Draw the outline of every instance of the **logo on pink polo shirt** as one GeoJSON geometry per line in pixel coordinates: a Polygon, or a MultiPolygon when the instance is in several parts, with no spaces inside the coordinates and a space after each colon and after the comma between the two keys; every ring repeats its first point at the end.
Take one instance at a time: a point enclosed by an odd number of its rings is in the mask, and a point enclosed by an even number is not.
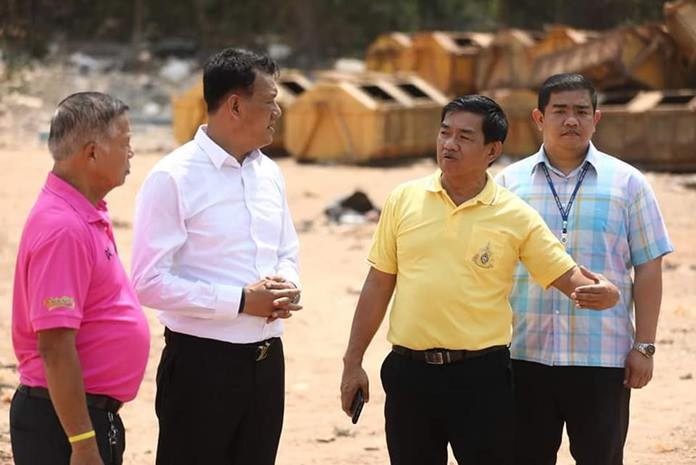
{"type": "Polygon", "coordinates": [[[65,296],[60,297],[51,297],[44,299],[43,303],[49,312],[50,311],[56,309],[56,308],[73,309],[75,308],[75,302],[73,297],[65,296]]]}

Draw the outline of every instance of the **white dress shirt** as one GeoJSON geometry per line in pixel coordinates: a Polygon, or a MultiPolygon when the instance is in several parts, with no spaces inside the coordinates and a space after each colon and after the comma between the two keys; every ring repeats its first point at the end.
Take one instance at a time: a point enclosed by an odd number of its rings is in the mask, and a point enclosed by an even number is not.
{"type": "Polygon", "coordinates": [[[278,165],[258,150],[251,153],[241,164],[207,136],[206,126],[200,126],[193,140],[169,154],[157,163],[143,183],[136,202],[132,270],[134,286],[142,304],[157,310],[160,321],[171,330],[200,337],[236,343],[257,342],[283,333],[282,319],[267,323],[266,319],[238,312],[243,287],[273,273],[282,276],[299,287],[298,262],[298,241],[287,203],[284,180],[278,165]]]}

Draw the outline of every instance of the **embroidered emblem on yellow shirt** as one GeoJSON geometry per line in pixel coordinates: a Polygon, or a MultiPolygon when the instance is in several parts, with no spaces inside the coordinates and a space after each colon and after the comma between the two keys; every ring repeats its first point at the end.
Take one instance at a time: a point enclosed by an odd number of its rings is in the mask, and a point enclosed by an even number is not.
{"type": "Polygon", "coordinates": [[[490,242],[485,247],[481,248],[473,257],[472,259],[475,264],[480,267],[488,269],[493,267],[495,259],[490,248],[490,242]]]}
{"type": "Polygon", "coordinates": [[[57,308],[62,308],[75,309],[75,302],[73,297],[65,296],[61,297],[51,297],[44,299],[43,303],[49,312],[50,311],[57,308]]]}

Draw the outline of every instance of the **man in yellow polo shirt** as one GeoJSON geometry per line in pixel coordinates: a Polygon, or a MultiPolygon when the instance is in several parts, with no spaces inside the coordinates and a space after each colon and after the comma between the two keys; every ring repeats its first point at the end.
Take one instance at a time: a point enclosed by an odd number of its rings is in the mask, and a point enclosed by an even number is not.
{"type": "Polygon", "coordinates": [[[350,415],[352,401],[359,388],[369,401],[368,377],[361,365],[363,355],[385,315],[390,298],[395,294],[390,316],[388,339],[394,347],[383,363],[381,374],[386,395],[385,414],[388,451],[392,465],[446,465],[449,442],[459,465],[503,465],[511,463],[512,437],[512,396],[509,353],[512,313],[508,298],[513,282],[513,271],[520,260],[543,288],[553,286],[574,300],[579,311],[610,308],[618,301],[619,290],[600,275],[578,268],[535,210],[493,181],[486,168],[500,156],[508,125],[502,109],[488,97],[472,95],[455,99],[443,108],[437,143],[438,171],[430,176],[398,186],[387,199],[368,258],[371,267],[360,295],[346,352],[341,387],[342,409],[350,415]]]}

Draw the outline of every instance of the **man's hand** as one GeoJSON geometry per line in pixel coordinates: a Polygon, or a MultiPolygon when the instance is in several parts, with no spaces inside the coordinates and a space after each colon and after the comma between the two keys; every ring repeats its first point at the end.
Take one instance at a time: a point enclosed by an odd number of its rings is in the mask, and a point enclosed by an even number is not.
{"type": "MultiPolygon", "coordinates": [[[[274,303],[276,310],[273,315],[267,318],[267,322],[269,323],[279,318],[285,319],[292,316],[292,312],[304,308],[299,303],[301,293],[301,289],[300,292],[292,299],[285,297],[275,300],[274,303]]],[[[295,284],[278,275],[267,276],[266,289],[297,289],[295,284]]]]}
{"type": "Polygon", "coordinates": [[[295,303],[299,297],[301,290],[295,288],[294,284],[279,276],[270,276],[256,282],[244,288],[245,298],[244,313],[267,318],[269,322],[279,318],[288,318],[292,316],[292,312],[303,309],[301,305],[295,303]]]}
{"type": "Polygon", "coordinates": [[[575,302],[577,307],[598,310],[602,310],[610,308],[616,305],[620,297],[620,292],[618,288],[601,274],[594,273],[583,266],[579,266],[580,270],[583,276],[593,281],[594,284],[579,286],[572,292],[571,297],[575,302]]]}
{"type": "Polygon", "coordinates": [[[654,362],[652,358],[646,357],[637,351],[631,349],[625,361],[625,368],[624,385],[626,388],[639,389],[647,385],[652,378],[654,362]]]}
{"type": "Polygon", "coordinates": [[[70,465],[104,465],[99,452],[96,440],[96,438],[92,438],[72,444],[72,451],[70,461],[70,465]]]}
{"type": "Polygon", "coordinates": [[[342,409],[348,416],[352,416],[350,409],[354,397],[359,387],[363,392],[365,402],[369,402],[369,382],[367,374],[360,364],[351,364],[345,363],[342,375],[341,386],[341,399],[342,409]]]}

